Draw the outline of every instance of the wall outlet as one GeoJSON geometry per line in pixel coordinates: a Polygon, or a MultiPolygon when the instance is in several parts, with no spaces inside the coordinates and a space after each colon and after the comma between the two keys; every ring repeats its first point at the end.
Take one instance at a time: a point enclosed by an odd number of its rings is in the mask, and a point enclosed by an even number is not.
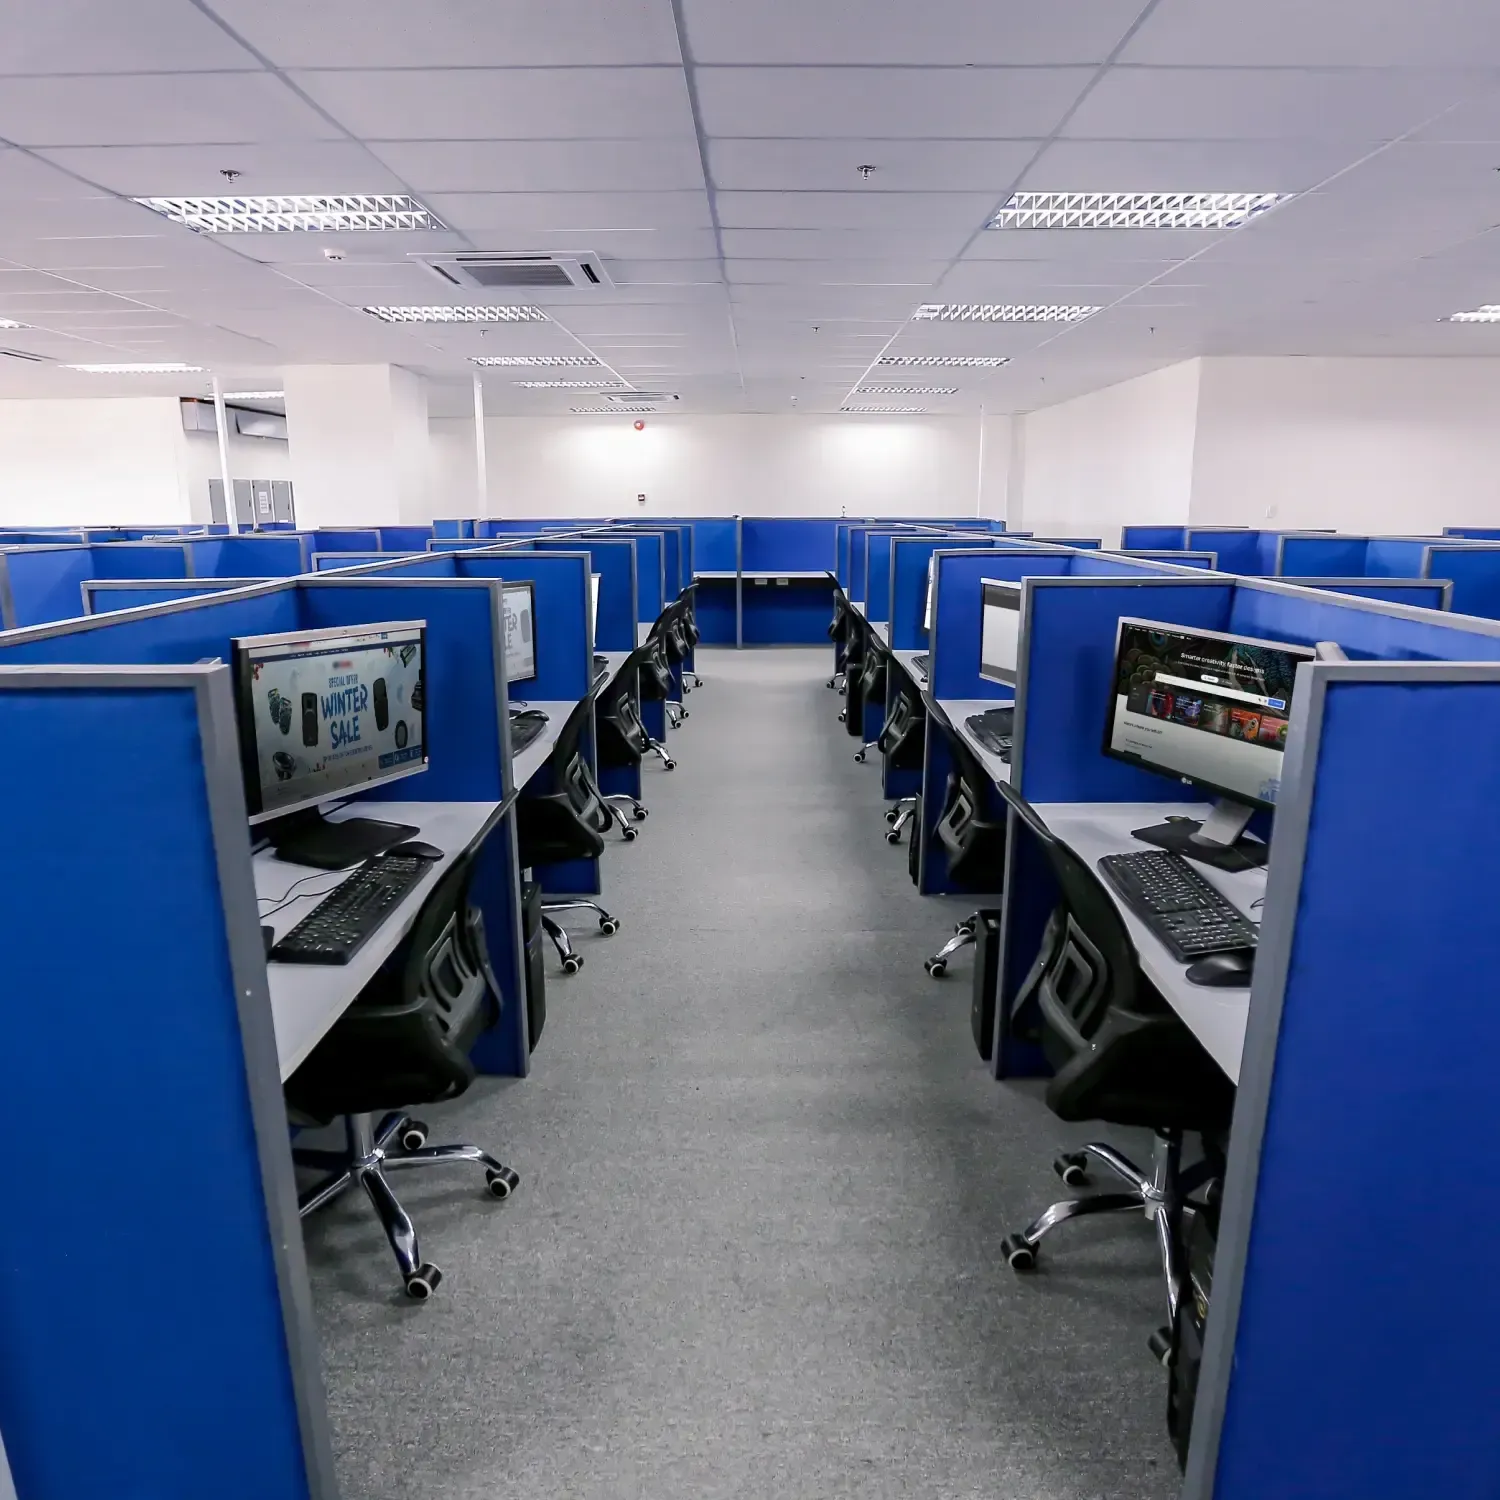
{"type": "Polygon", "coordinates": [[[647,504],[647,495],[644,493],[638,493],[636,497],[638,504],[643,505],[647,504]]]}

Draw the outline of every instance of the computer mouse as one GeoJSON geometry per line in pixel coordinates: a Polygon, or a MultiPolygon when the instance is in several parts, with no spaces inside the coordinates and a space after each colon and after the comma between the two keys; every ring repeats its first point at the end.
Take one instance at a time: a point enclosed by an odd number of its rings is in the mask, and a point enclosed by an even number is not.
{"type": "Polygon", "coordinates": [[[410,857],[434,862],[444,857],[444,852],[435,846],[418,840],[401,843],[386,851],[393,855],[410,857]]]}
{"type": "Polygon", "coordinates": [[[1239,949],[1210,955],[1192,964],[1186,971],[1187,980],[1198,985],[1216,987],[1248,987],[1252,981],[1255,949],[1239,949]]]}

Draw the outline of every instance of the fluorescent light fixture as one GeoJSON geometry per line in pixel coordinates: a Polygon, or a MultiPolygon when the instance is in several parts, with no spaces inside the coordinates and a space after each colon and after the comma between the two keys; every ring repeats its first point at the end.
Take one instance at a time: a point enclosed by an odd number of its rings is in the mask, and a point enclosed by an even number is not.
{"type": "Polygon", "coordinates": [[[31,325],[27,325],[22,322],[6,317],[0,317],[0,329],[11,330],[21,330],[30,328],[31,325]]]}
{"type": "Polygon", "coordinates": [[[177,362],[153,362],[149,363],[92,363],[64,364],[62,368],[85,373],[102,374],[160,374],[203,373],[203,367],[177,362]]]}
{"type": "Polygon", "coordinates": [[[1009,363],[1009,357],[988,356],[909,355],[880,356],[876,364],[881,367],[933,368],[937,367],[990,368],[999,368],[1009,363]]]}
{"type": "Polygon", "coordinates": [[[517,388],[534,389],[553,389],[626,390],[630,388],[622,381],[547,380],[546,380],[515,381],[517,388]]]}
{"type": "Polygon", "coordinates": [[[593,356],[573,355],[544,355],[530,356],[519,355],[515,356],[470,356],[471,362],[482,367],[543,367],[564,368],[599,367],[602,362],[593,356]]]}
{"type": "Polygon", "coordinates": [[[177,223],[202,233],[325,232],[439,230],[447,227],[413,197],[400,194],[374,195],[313,195],[194,197],[146,197],[133,200],[177,223]]]}
{"type": "Polygon", "coordinates": [[[366,306],[363,311],[389,323],[478,324],[542,322],[550,321],[547,314],[539,308],[532,306],[481,305],[477,306],[366,306]]]}
{"type": "Polygon", "coordinates": [[[574,414],[608,415],[631,414],[652,415],[657,414],[657,409],[651,406],[620,405],[611,407],[591,407],[575,406],[568,409],[574,414]]]}
{"type": "MultiPolygon", "coordinates": [[[[1450,316],[1447,321],[1457,323],[1500,323],[1500,304],[1487,304],[1470,311],[1456,313],[1450,316]]],[[[7,326],[20,326],[18,325],[3,325],[7,326]]]]}
{"type": "Polygon", "coordinates": [[[952,387],[913,386],[903,385],[862,385],[856,390],[855,395],[928,395],[945,396],[957,393],[958,388],[952,387]]]}
{"type": "Polygon", "coordinates": [[[224,394],[224,399],[228,401],[235,400],[263,400],[284,399],[285,393],[280,390],[263,390],[261,391],[250,391],[228,392],[224,394]]]}
{"type": "Polygon", "coordinates": [[[915,321],[935,321],[1001,323],[1073,323],[1100,311],[1098,306],[1073,305],[986,304],[924,304],[912,315],[915,321]]]}
{"type": "Polygon", "coordinates": [[[1253,193],[1017,192],[985,226],[989,229],[1221,229],[1235,227],[1287,200],[1292,194],[1253,193]]]}
{"type": "Polygon", "coordinates": [[[846,414],[888,415],[924,414],[927,409],[914,407],[898,407],[855,405],[845,405],[840,407],[840,412],[846,414]]]}

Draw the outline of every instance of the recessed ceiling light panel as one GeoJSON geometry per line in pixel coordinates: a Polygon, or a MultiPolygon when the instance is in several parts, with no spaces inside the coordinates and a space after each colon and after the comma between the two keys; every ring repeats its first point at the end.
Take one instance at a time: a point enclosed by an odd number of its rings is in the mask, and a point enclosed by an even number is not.
{"type": "Polygon", "coordinates": [[[1287,200],[1293,195],[1273,193],[1216,193],[1018,192],[985,226],[990,229],[1222,229],[1235,227],[1287,200]]]}
{"type": "Polygon", "coordinates": [[[547,355],[529,356],[520,355],[516,356],[470,356],[471,362],[482,367],[538,367],[571,368],[598,367],[601,363],[596,357],[579,355],[547,355]]]}
{"type": "Polygon", "coordinates": [[[64,364],[63,368],[85,373],[104,374],[157,374],[202,373],[203,367],[177,362],[153,362],[149,363],[90,363],[64,364]]]}
{"type": "Polygon", "coordinates": [[[224,400],[269,400],[284,399],[285,391],[277,390],[263,390],[261,391],[251,391],[229,392],[224,393],[224,400]]]}
{"type": "Polygon", "coordinates": [[[568,408],[572,414],[610,415],[626,414],[657,415],[657,408],[650,406],[620,405],[611,407],[598,406],[594,407],[575,406],[568,408]]]}
{"type": "Polygon", "coordinates": [[[447,226],[415,199],[404,194],[378,195],[297,195],[242,197],[146,197],[133,200],[167,218],[201,233],[327,232],[441,230],[447,226]]]}
{"type": "Polygon", "coordinates": [[[912,315],[915,321],[977,322],[982,323],[1072,323],[1086,318],[1101,310],[1098,306],[1071,305],[992,304],[924,304],[912,315]]]}
{"type": "Polygon", "coordinates": [[[1447,321],[1458,323],[1500,323],[1500,304],[1490,304],[1468,311],[1456,313],[1450,316],[1447,321]]]}
{"type": "Polygon", "coordinates": [[[549,321],[547,314],[538,307],[497,305],[493,306],[367,306],[362,310],[384,321],[393,323],[480,324],[542,322],[549,321]]]}
{"type": "Polygon", "coordinates": [[[927,409],[914,407],[899,407],[856,405],[846,405],[840,407],[840,412],[846,414],[890,415],[925,414],[927,409]]]}
{"type": "Polygon", "coordinates": [[[625,390],[629,388],[621,381],[549,380],[519,381],[514,384],[519,388],[530,389],[575,389],[598,390],[625,390]]]}
{"type": "Polygon", "coordinates": [[[0,329],[13,330],[18,330],[27,329],[32,325],[27,325],[19,321],[5,317],[0,317],[0,329]]]}
{"type": "Polygon", "coordinates": [[[871,395],[922,395],[945,396],[956,394],[959,389],[954,387],[938,387],[907,385],[869,385],[859,387],[855,393],[860,396],[871,395]]]}
{"type": "Polygon", "coordinates": [[[877,365],[881,367],[934,368],[938,367],[967,368],[999,368],[1009,363],[1009,357],[989,356],[922,355],[889,355],[878,358],[877,365]]]}

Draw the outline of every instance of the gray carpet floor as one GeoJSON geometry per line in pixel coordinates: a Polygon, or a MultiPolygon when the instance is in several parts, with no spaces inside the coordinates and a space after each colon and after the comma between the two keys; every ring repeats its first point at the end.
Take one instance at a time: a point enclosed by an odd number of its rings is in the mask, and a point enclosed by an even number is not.
{"type": "Polygon", "coordinates": [[[701,651],[704,684],[671,745],[680,769],[647,766],[643,836],[607,854],[604,900],[625,924],[612,939],[576,923],[586,968],[571,979],[549,966],[549,1017],[529,1081],[483,1079],[454,1105],[425,1111],[437,1139],[484,1143],[524,1176],[509,1203],[491,1203],[467,1172],[395,1179],[445,1283],[429,1305],[404,1302],[380,1231],[360,1200],[344,1200],[306,1225],[340,1474],[346,1500],[701,1500],[859,1496],[863,1500],[1169,1500],[1179,1485],[1164,1426],[1165,1382],[1145,1343],[1165,1315],[1153,1241],[1143,1220],[1122,1217],[1067,1225],[1034,1276],[1020,1280],[996,1256],[999,1238],[1063,1193],[1049,1166],[1059,1147],[1086,1134],[1051,1117],[1035,1084],[996,1085],[968,1038],[969,960],[937,984],[920,967],[966,904],[919,898],[906,878],[906,850],[886,846],[877,768],[854,764],[822,650],[701,651]]]}

